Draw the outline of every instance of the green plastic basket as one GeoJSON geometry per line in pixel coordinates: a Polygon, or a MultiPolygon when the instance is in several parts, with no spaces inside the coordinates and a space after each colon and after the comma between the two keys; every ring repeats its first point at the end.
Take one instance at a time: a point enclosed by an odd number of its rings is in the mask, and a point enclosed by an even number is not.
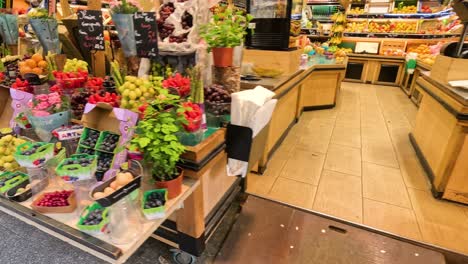
{"type": "Polygon", "coordinates": [[[44,165],[48,160],[54,157],[54,143],[34,142],[27,142],[18,146],[14,155],[15,160],[17,161],[20,166],[29,168],[40,167],[44,165]],[[37,144],[41,145],[34,154],[30,155],[22,155],[21,153],[32,148],[32,147],[37,144]]]}
{"type": "Polygon", "coordinates": [[[65,159],[57,166],[56,171],[57,175],[61,177],[64,181],[71,182],[75,182],[75,181],[91,179],[96,171],[97,165],[97,155],[79,154],[75,154],[69,158],[65,159]],[[71,164],[65,165],[65,162],[78,160],[84,158],[93,160],[90,166],[84,167],[78,164],[71,164]]]}
{"type": "Polygon", "coordinates": [[[91,235],[96,235],[104,233],[105,230],[109,222],[108,211],[109,213],[109,208],[107,208],[103,207],[97,203],[93,203],[85,208],[80,216],[80,218],[77,224],[77,228],[81,231],[91,235]],[[103,210],[101,222],[97,225],[84,225],[84,222],[88,216],[92,211],[99,210],[99,209],[103,210]]]}
{"type": "Polygon", "coordinates": [[[96,150],[101,152],[112,153],[116,154],[115,153],[119,152],[119,142],[121,137],[118,134],[107,131],[102,131],[96,145],[95,151],[96,150]],[[119,137],[116,145],[112,152],[106,151],[101,149],[102,145],[105,141],[105,138],[109,135],[115,135],[119,137]]]}
{"type": "Polygon", "coordinates": [[[79,146],[84,146],[82,147],[94,149],[95,148],[98,141],[96,141],[96,144],[92,146],[89,146],[85,144],[83,144],[84,140],[87,139],[90,133],[90,131],[93,131],[100,135],[101,133],[101,132],[95,129],[90,129],[92,128],[85,127],[79,141],[79,146]]]}
{"type": "Polygon", "coordinates": [[[166,207],[165,205],[158,207],[147,209],[143,208],[146,202],[149,195],[153,193],[164,193],[164,196],[167,203],[168,197],[168,193],[166,189],[156,189],[154,190],[146,191],[143,195],[141,206],[144,216],[149,220],[153,220],[163,218],[165,217],[165,211],[166,207]]]}
{"type": "Polygon", "coordinates": [[[21,172],[8,172],[1,175],[0,176],[0,181],[4,181],[4,185],[0,188],[0,194],[4,194],[10,190],[10,189],[14,188],[19,185],[26,181],[30,181],[28,175],[21,172]]]}
{"type": "Polygon", "coordinates": [[[79,146],[77,149],[76,153],[78,154],[82,154],[95,155],[96,153],[96,151],[94,149],[82,146],[79,146]]]}

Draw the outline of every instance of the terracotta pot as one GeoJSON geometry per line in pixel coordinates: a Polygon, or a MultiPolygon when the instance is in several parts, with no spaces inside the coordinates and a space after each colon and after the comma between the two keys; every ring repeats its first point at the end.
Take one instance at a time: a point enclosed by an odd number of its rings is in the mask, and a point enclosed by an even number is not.
{"type": "Polygon", "coordinates": [[[183,180],[184,172],[182,168],[178,167],[178,169],[180,173],[178,177],[172,180],[168,181],[156,181],[155,185],[157,189],[167,189],[168,191],[168,199],[171,199],[176,197],[181,194],[182,188],[182,184],[183,180]]]}
{"type": "Polygon", "coordinates": [[[215,66],[220,67],[228,67],[232,66],[233,62],[233,48],[219,47],[217,48],[212,48],[214,63],[215,66]]]}

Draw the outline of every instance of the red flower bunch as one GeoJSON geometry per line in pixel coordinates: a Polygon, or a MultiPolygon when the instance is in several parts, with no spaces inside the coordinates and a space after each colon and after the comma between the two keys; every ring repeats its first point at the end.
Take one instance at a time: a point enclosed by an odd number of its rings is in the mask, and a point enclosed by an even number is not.
{"type": "Polygon", "coordinates": [[[100,102],[107,103],[111,105],[113,107],[119,107],[120,96],[114,93],[104,92],[106,93],[100,93],[91,95],[88,100],[88,102],[92,104],[96,104],[100,102]]]}
{"type": "Polygon", "coordinates": [[[176,91],[179,96],[183,98],[187,97],[190,93],[190,78],[182,77],[181,73],[177,73],[172,77],[168,78],[162,82],[163,87],[169,90],[169,91],[174,90],[176,91]]]}
{"type": "Polygon", "coordinates": [[[32,89],[27,80],[22,81],[20,78],[16,78],[15,82],[12,84],[11,88],[26,92],[31,93],[32,93],[32,89]]]}
{"type": "Polygon", "coordinates": [[[183,124],[184,129],[188,132],[193,132],[198,131],[201,125],[203,113],[199,105],[191,102],[186,102],[181,105],[187,110],[184,113],[185,119],[186,119],[188,123],[187,124],[183,124]]]}

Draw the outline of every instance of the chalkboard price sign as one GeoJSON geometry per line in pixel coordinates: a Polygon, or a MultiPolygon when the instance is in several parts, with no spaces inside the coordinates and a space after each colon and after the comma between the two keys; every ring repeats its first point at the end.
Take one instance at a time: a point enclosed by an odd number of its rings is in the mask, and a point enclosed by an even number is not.
{"type": "Polygon", "coordinates": [[[103,25],[102,12],[99,10],[79,10],[78,13],[78,34],[80,39],[80,43],[81,47],[85,50],[105,50],[104,40],[103,25]]]}
{"type": "Polygon", "coordinates": [[[149,58],[154,58],[158,56],[158,45],[157,28],[156,17],[154,12],[138,12],[134,14],[134,22],[135,38],[137,53],[138,57],[149,58]]]}

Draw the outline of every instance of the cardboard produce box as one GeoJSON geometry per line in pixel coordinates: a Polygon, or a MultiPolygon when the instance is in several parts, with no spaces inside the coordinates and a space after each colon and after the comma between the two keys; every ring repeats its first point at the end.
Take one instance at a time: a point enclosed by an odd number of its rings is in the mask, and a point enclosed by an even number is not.
{"type": "Polygon", "coordinates": [[[0,87],[0,128],[10,127],[10,120],[13,113],[13,110],[11,106],[11,101],[12,101],[10,96],[9,89],[3,88],[0,87]]]}
{"type": "Polygon", "coordinates": [[[430,77],[443,84],[447,84],[449,81],[460,80],[468,80],[468,59],[453,58],[448,56],[438,55],[432,68],[430,77]]]}
{"type": "Polygon", "coordinates": [[[124,147],[127,142],[132,139],[138,118],[138,114],[129,110],[120,108],[114,108],[109,105],[104,103],[92,104],[88,103],[85,107],[84,113],[82,119],[82,126],[101,131],[108,131],[120,135],[120,139],[117,145],[117,149],[114,157],[114,161],[113,165],[106,175],[112,173],[112,169],[117,170],[122,163],[126,161],[127,153],[126,149],[124,147]]]}

